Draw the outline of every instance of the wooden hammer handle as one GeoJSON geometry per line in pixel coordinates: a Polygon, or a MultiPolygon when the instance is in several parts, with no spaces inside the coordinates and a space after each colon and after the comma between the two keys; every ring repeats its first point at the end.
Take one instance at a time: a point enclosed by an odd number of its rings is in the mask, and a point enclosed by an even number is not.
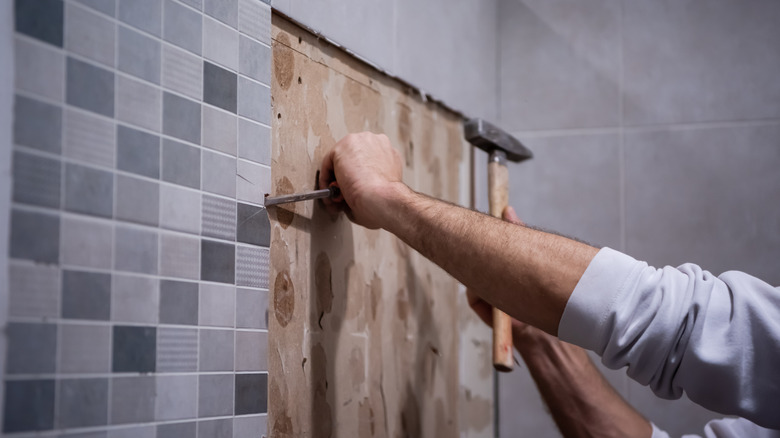
{"type": "MultiPolygon", "coordinates": [[[[494,367],[497,371],[508,372],[513,369],[514,361],[512,351],[513,345],[511,325],[511,317],[497,308],[493,308],[493,361],[494,367]]],[[[503,211],[508,206],[508,170],[506,164],[506,159],[504,155],[495,156],[502,153],[493,152],[490,157],[490,161],[488,165],[489,205],[491,215],[498,218],[502,218],[503,211]]]]}

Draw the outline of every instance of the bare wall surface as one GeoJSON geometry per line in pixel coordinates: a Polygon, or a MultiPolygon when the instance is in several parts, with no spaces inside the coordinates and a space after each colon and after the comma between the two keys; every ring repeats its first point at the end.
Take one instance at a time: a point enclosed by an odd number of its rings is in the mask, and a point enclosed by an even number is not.
{"type": "MultiPolygon", "coordinates": [[[[269,324],[269,432],[273,437],[400,436],[455,436],[461,430],[465,436],[490,436],[492,432],[491,371],[487,354],[482,363],[471,356],[465,366],[482,371],[468,376],[475,389],[467,391],[459,386],[459,319],[465,310],[459,285],[451,277],[390,234],[353,225],[343,215],[333,218],[316,202],[283,205],[270,212],[272,222],[269,324]]],[[[312,189],[323,154],[348,132],[367,130],[386,133],[404,158],[404,181],[417,190],[453,202],[459,202],[464,177],[459,171],[469,159],[459,116],[432,103],[424,103],[411,90],[277,15],[273,17],[272,192],[278,194],[312,189]]],[[[463,328],[477,344],[490,342],[488,336],[476,326],[463,328]]]]}

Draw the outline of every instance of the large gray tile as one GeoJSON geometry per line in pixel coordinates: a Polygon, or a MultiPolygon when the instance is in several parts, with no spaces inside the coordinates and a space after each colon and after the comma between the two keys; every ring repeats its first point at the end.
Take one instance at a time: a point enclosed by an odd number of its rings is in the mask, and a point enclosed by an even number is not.
{"type": "Polygon", "coordinates": [[[158,270],[158,232],[143,230],[121,226],[116,226],[114,235],[115,249],[114,266],[116,270],[152,274],[157,274],[158,270]]]}
{"type": "Polygon", "coordinates": [[[203,145],[229,154],[235,156],[237,152],[237,141],[238,119],[235,115],[209,106],[204,106],[202,110],[203,116],[203,145]]]}
{"type": "Polygon", "coordinates": [[[132,326],[122,326],[116,325],[112,327],[113,331],[112,336],[112,372],[138,372],[143,373],[154,372],[156,367],[156,327],[132,326]]]}
{"type": "Polygon", "coordinates": [[[265,84],[270,85],[271,61],[271,49],[267,46],[259,43],[247,37],[242,35],[239,41],[239,72],[265,84]]]}
{"type": "Polygon", "coordinates": [[[235,335],[236,349],[235,366],[237,371],[268,371],[267,357],[268,332],[255,332],[237,331],[235,335]]]}
{"type": "Polygon", "coordinates": [[[63,155],[69,158],[86,163],[112,168],[116,165],[116,151],[115,124],[113,120],[107,120],[89,113],[69,108],[65,113],[64,125],[64,144],[63,155]]]}
{"type": "Polygon", "coordinates": [[[773,284],[780,284],[780,274],[776,262],[780,256],[780,210],[772,200],[780,199],[780,125],[766,126],[698,129],[692,130],[664,130],[625,134],[626,150],[625,189],[627,252],[656,266],[672,265],[693,262],[717,275],[727,270],[743,270],[773,284]]]}
{"type": "Polygon", "coordinates": [[[199,342],[199,367],[201,372],[208,371],[234,371],[234,366],[233,356],[234,352],[234,334],[233,330],[200,329],[199,342]]]}
{"type": "Polygon", "coordinates": [[[112,173],[98,169],[67,163],[65,169],[65,191],[64,208],[69,211],[88,214],[96,216],[111,217],[113,206],[113,193],[114,183],[112,173]]]}
{"type": "Polygon", "coordinates": [[[267,413],[267,374],[235,374],[235,414],[239,415],[261,413],[267,413]]]}
{"type": "Polygon", "coordinates": [[[120,26],[118,30],[118,60],[117,67],[119,70],[153,83],[160,84],[161,60],[161,44],[159,40],[155,39],[131,29],[120,26]]]}
{"type": "Polygon", "coordinates": [[[270,128],[261,125],[244,119],[239,119],[238,150],[239,157],[270,166],[271,159],[270,128]]]}
{"type": "MultiPolygon", "coordinates": [[[[270,6],[259,1],[253,0],[239,0],[239,16],[238,25],[239,31],[270,45],[271,35],[271,10],[270,6]]],[[[315,5],[318,3],[310,3],[310,5],[315,5]]],[[[305,11],[307,8],[301,8],[305,11]]],[[[348,8],[343,9],[348,11],[348,8]]]]}
{"type": "Polygon", "coordinates": [[[119,75],[116,82],[116,116],[118,120],[159,133],[161,129],[162,111],[162,94],[159,89],[143,81],[119,75]]]}
{"type": "Polygon", "coordinates": [[[114,22],[106,17],[71,3],[67,3],[65,9],[65,48],[70,52],[78,54],[103,64],[113,67],[115,58],[115,40],[116,26],[114,22]]]}
{"type": "Polygon", "coordinates": [[[168,135],[197,144],[200,144],[201,134],[201,104],[170,93],[165,92],[163,95],[163,132],[168,135]]]}
{"type": "Polygon", "coordinates": [[[162,21],[161,14],[161,3],[157,0],[119,0],[118,11],[117,15],[120,21],[157,36],[161,36],[161,25],[162,21]]]}
{"type": "Polygon", "coordinates": [[[169,139],[164,139],[163,143],[162,172],[162,180],[197,189],[200,189],[201,173],[201,154],[200,149],[169,139]]]}
{"type": "Polygon", "coordinates": [[[15,144],[29,147],[52,153],[60,153],[62,149],[62,108],[33,99],[17,95],[14,101],[13,136],[15,144]]]}
{"type": "Polygon", "coordinates": [[[233,411],[233,404],[234,378],[232,374],[219,374],[215,375],[201,375],[199,378],[199,409],[198,415],[202,417],[221,416],[232,415],[233,411]]]}
{"type": "Polygon", "coordinates": [[[233,418],[224,418],[220,419],[203,421],[198,422],[198,432],[199,436],[206,436],[216,438],[233,438],[233,418]]]}
{"type": "Polygon", "coordinates": [[[16,202],[58,209],[60,205],[61,162],[57,160],[21,152],[13,152],[13,200],[16,202]]]}
{"type": "Polygon", "coordinates": [[[155,384],[155,377],[151,376],[135,376],[131,377],[118,377],[112,379],[111,396],[111,424],[138,423],[148,422],[154,420],[155,393],[156,389],[155,384]]]}
{"type": "Polygon", "coordinates": [[[270,126],[271,101],[270,98],[270,88],[266,86],[243,77],[239,77],[238,86],[238,114],[240,115],[270,126]]]}
{"type": "Polygon", "coordinates": [[[200,268],[200,242],[198,237],[175,234],[163,234],[161,237],[160,252],[161,250],[160,271],[162,276],[196,280],[199,278],[200,268]]]}
{"type": "Polygon", "coordinates": [[[59,103],[64,100],[65,58],[63,54],[49,46],[34,43],[17,37],[15,41],[15,85],[17,89],[32,93],[59,103]]]}
{"type": "Polygon", "coordinates": [[[202,60],[191,53],[173,46],[167,45],[163,45],[163,61],[162,84],[164,88],[181,93],[196,100],[202,100],[203,78],[203,73],[202,60]]]}
{"type": "Polygon", "coordinates": [[[183,423],[177,423],[161,424],[157,426],[157,437],[176,438],[195,438],[197,435],[197,422],[185,422],[183,423]]]}
{"type": "Polygon", "coordinates": [[[61,235],[60,258],[63,265],[72,266],[88,267],[102,269],[110,269],[112,265],[113,243],[113,226],[107,222],[71,217],[63,217],[61,221],[61,235]]]}
{"type": "Polygon", "coordinates": [[[238,200],[247,201],[259,205],[263,205],[265,201],[265,194],[271,192],[271,175],[270,168],[247,161],[239,160],[237,165],[236,184],[236,196],[238,200]]]}
{"type": "Polygon", "coordinates": [[[203,98],[204,102],[218,107],[231,112],[235,113],[237,108],[237,74],[211,62],[203,61],[203,98]]]}
{"type": "Polygon", "coordinates": [[[204,191],[214,193],[233,198],[236,196],[236,172],[237,168],[236,159],[204,150],[202,156],[202,188],[204,191]]]}
{"type": "Polygon", "coordinates": [[[204,17],[203,22],[203,57],[233,71],[238,71],[239,65],[238,55],[239,37],[238,31],[219,22],[209,17],[204,17]]]}
{"type": "Polygon", "coordinates": [[[110,327],[106,326],[73,324],[62,324],[59,328],[59,359],[58,372],[63,373],[106,373],[110,371],[110,363],[111,355],[110,346],[111,332],[110,327]]]}
{"type": "Polygon", "coordinates": [[[510,130],[552,129],[615,126],[620,122],[619,78],[620,74],[620,24],[621,2],[617,0],[601,0],[587,3],[549,2],[542,0],[504,1],[499,3],[499,34],[500,66],[499,77],[501,94],[499,111],[502,125],[510,130]]]}
{"type": "Polygon", "coordinates": [[[257,415],[253,416],[234,417],[234,433],[233,438],[253,438],[257,436],[257,434],[266,434],[267,430],[267,415],[257,415]]]}
{"type": "Polygon", "coordinates": [[[63,2],[59,0],[29,0],[27,1],[16,1],[14,6],[15,30],[20,33],[30,36],[44,42],[61,48],[63,44],[63,31],[64,19],[63,2]]]}
{"type": "Polygon", "coordinates": [[[780,117],[780,85],[776,73],[780,68],[780,54],[772,43],[780,38],[780,28],[776,25],[780,12],[780,6],[777,2],[757,0],[746,3],[694,1],[689,3],[665,0],[653,2],[626,2],[624,8],[624,93],[625,123],[630,124],[650,124],[774,118],[780,117]]]}
{"type": "Polygon", "coordinates": [[[194,375],[186,375],[184,376],[158,376],[156,381],[157,395],[155,411],[157,420],[171,420],[197,417],[197,393],[198,377],[194,375]]]}
{"type": "Polygon", "coordinates": [[[111,299],[110,293],[111,287],[111,275],[103,273],[64,270],[62,279],[61,314],[63,318],[76,319],[102,320],[106,321],[110,319],[111,299]]]}
{"type": "Polygon", "coordinates": [[[199,322],[199,326],[211,326],[234,327],[235,299],[235,287],[222,285],[204,283],[200,285],[200,302],[199,307],[200,311],[199,322]]]}
{"type": "Polygon", "coordinates": [[[166,324],[189,325],[197,325],[198,321],[199,291],[197,283],[168,280],[161,280],[160,287],[160,308],[159,317],[160,323],[166,324]]]}
{"type": "Polygon", "coordinates": [[[23,211],[14,209],[11,215],[10,254],[12,258],[31,260],[39,263],[56,264],[59,260],[60,220],[58,216],[40,213],[23,211]]]}
{"type": "Polygon", "coordinates": [[[68,57],[66,67],[67,82],[66,87],[66,102],[71,105],[109,117],[114,117],[114,72],[101,68],[73,58],[68,57]]]}
{"type": "Polygon", "coordinates": [[[156,426],[152,425],[143,425],[145,426],[127,427],[118,429],[108,430],[108,438],[157,438],[156,426]]]}
{"type": "Polygon", "coordinates": [[[27,374],[54,373],[56,369],[57,331],[57,324],[35,323],[20,323],[12,322],[7,325],[8,346],[6,368],[8,374],[27,374]]]}
{"type": "Polygon", "coordinates": [[[200,234],[201,214],[201,195],[199,192],[168,185],[162,185],[160,194],[161,198],[160,225],[164,228],[196,234],[200,234]]]}
{"type": "Polygon", "coordinates": [[[48,318],[55,318],[59,316],[60,282],[61,274],[59,268],[42,265],[9,265],[9,316],[48,318]]]}
{"type": "Polygon", "coordinates": [[[75,1],[88,7],[112,17],[116,16],[116,0],[75,0],[75,1]]]}
{"type": "Polygon", "coordinates": [[[5,382],[5,407],[3,427],[3,431],[8,433],[25,431],[46,430],[52,429],[54,424],[55,390],[55,379],[42,379],[40,380],[29,380],[9,381],[5,382]]]}
{"type": "Polygon", "coordinates": [[[117,125],[117,165],[118,169],[134,173],[152,178],[159,178],[160,174],[160,138],[155,135],[121,125],[117,125]]]}
{"type": "Polygon", "coordinates": [[[156,324],[158,320],[159,306],[159,280],[142,276],[114,274],[112,280],[112,302],[111,321],[156,324]]]}
{"type": "Polygon", "coordinates": [[[264,290],[255,290],[242,288],[238,288],[236,294],[236,328],[268,329],[268,291],[264,290]]]}
{"type": "Polygon", "coordinates": [[[234,28],[236,28],[238,24],[238,0],[204,0],[203,10],[207,14],[234,28]]]}
{"type": "Polygon", "coordinates": [[[198,365],[198,330],[194,328],[193,329],[179,328],[161,327],[158,330],[157,347],[157,372],[193,372],[197,371],[198,365]]]}
{"type": "Polygon", "coordinates": [[[233,201],[204,194],[202,195],[202,235],[212,237],[233,241],[236,241],[236,203],[233,201]]]}
{"type": "Polygon", "coordinates": [[[202,15],[171,0],[165,0],[163,5],[165,18],[164,33],[164,39],[169,42],[188,50],[198,55],[201,55],[202,33],[202,15]]]}
{"type": "Polygon", "coordinates": [[[270,222],[265,208],[242,203],[238,203],[237,210],[237,241],[267,247],[270,245],[270,222]]]}
{"type": "Polygon", "coordinates": [[[202,239],[201,244],[201,280],[233,284],[235,279],[235,254],[236,250],[235,245],[221,242],[202,239]]]}
{"type": "Polygon", "coordinates": [[[243,286],[268,289],[269,253],[268,248],[249,246],[242,246],[237,247],[236,256],[236,285],[243,286]]]}
{"type": "Polygon", "coordinates": [[[138,178],[121,175],[116,175],[116,205],[115,218],[122,220],[156,226],[159,220],[160,188],[160,184],[138,178]]]}
{"type": "Polygon", "coordinates": [[[108,378],[89,378],[87,379],[64,379],[58,381],[57,400],[58,398],[57,425],[62,428],[97,426],[108,424],[108,378]]]}

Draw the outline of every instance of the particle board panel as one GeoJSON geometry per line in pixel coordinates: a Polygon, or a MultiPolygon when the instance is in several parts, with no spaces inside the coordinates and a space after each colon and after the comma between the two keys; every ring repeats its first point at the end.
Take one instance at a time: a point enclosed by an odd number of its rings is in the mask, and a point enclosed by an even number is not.
{"type": "MultiPolygon", "coordinates": [[[[272,437],[402,436],[449,437],[458,435],[459,377],[459,287],[457,281],[389,233],[355,226],[343,215],[332,217],[315,201],[271,208],[269,335],[269,432],[272,437]]],[[[462,135],[461,116],[433,102],[421,100],[418,93],[276,14],[272,19],[272,193],[276,195],[314,189],[316,172],[326,151],[348,132],[369,131],[385,133],[404,158],[404,181],[416,190],[457,204],[462,184],[470,184],[469,176],[460,174],[471,157],[462,135]]]]}

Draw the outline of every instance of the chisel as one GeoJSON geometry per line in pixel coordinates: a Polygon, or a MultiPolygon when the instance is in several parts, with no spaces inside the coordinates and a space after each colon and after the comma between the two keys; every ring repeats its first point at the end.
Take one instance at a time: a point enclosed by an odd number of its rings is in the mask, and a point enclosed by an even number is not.
{"type": "Polygon", "coordinates": [[[314,199],[318,199],[327,198],[336,199],[340,197],[340,189],[335,185],[333,185],[328,188],[308,192],[270,197],[266,195],[265,200],[265,206],[267,207],[280,204],[296,202],[314,199]]]}

